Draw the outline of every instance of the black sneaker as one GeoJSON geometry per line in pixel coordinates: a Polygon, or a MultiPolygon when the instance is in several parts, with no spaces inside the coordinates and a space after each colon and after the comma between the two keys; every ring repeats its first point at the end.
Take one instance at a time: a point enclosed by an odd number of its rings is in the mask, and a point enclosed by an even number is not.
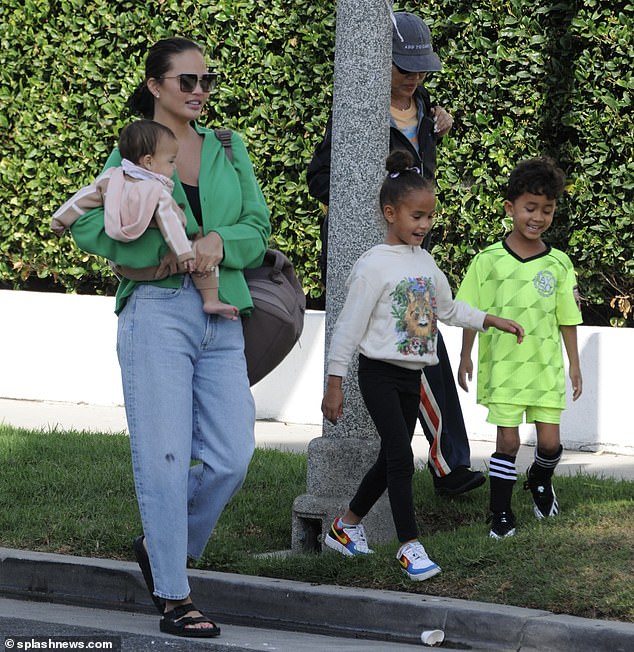
{"type": "Polygon", "coordinates": [[[439,478],[430,467],[432,475],[436,494],[440,496],[456,496],[472,490],[484,484],[486,479],[483,473],[479,471],[474,471],[465,466],[459,466],[445,476],[439,478]]]}
{"type": "Polygon", "coordinates": [[[534,513],[537,519],[542,519],[555,516],[559,513],[559,507],[555,492],[550,478],[541,478],[531,477],[531,466],[527,470],[527,479],[524,483],[524,490],[531,490],[534,504],[534,513]]]}
{"type": "Polygon", "coordinates": [[[501,539],[513,536],[516,531],[516,522],[514,514],[510,511],[506,512],[495,512],[489,517],[488,521],[491,525],[489,533],[489,537],[496,539],[501,539]]]}

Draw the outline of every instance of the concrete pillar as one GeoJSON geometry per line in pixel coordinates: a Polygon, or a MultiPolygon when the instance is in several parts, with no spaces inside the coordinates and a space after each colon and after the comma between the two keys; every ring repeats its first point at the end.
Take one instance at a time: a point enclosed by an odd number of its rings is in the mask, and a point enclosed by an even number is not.
{"type": "MultiPolygon", "coordinates": [[[[389,117],[392,29],[389,6],[386,0],[337,0],[337,11],[333,103],[333,128],[330,193],[326,309],[326,353],[336,320],[345,300],[345,282],[353,264],[363,252],[384,240],[385,225],[378,206],[378,192],[385,174],[384,167],[389,145],[389,117]]],[[[294,503],[292,548],[295,552],[321,550],[321,542],[333,518],[344,511],[364,474],[375,460],[378,452],[378,436],[361,398],[357,382],[357,362],[355,357],[344,383],[344,418],[335,426],[324,421],[323,436],[311,441],[308,448],[307,494],[297,497],[294,503]]],[[[363,520],[371,543],[388,542],[396,536],[386,495],[363,520]]]]}

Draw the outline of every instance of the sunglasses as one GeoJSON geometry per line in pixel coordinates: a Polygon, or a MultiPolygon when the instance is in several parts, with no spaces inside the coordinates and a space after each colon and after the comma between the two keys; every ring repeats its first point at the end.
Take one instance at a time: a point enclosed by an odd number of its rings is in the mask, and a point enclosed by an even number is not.
{"type": "Polygon", "coordinates": [[[408,71],[401,68],[395,64],[393,64],[399,73],[406,76],[409,75],[413,75],[425,77],[427,73],[426,71],[408,71]]]}
{"type": "Polygon", "coordinates": [[[217,73],[206,73],[199,77],[196,73],[184,73],[173,76],[162,76],[161,79],[166,79],[175,78],[179,80],[180,87],[180,91],[184,93],[190,93],[195,91],[197,84],[200,84],[200,87],[203,93],[211,92],[215,88],[217,79],[217,73]]]}

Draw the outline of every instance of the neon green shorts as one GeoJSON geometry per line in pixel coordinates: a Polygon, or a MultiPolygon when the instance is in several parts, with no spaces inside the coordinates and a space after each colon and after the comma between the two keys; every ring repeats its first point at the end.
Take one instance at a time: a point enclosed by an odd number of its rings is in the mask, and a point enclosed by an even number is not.
{"type": "Polygon", "coordinates": [[[552,424],[560,424],[560,419],[562,410],[558,408],[527,406],[508,404],[488,404],[488,410],[487,422],[500,426],[507,427],[513,427],[518,426],[523,423],[524,412],[526,415],[526,423],[533,423],[538,422],[552,424]]]}

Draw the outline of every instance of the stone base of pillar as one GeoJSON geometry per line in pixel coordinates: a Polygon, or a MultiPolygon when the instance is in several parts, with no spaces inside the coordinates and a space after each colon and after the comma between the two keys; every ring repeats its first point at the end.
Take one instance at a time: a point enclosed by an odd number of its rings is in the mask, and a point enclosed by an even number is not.
{"type": "MultiPolygon", "coordinates": [[[[292,535],[291,549],[293,553],[320,552],[325,549],[323,542],[326,533],[335,517],[344,513],[361,480],[378,455],[379,443],[376,439],[348,439],[320,437],[312,440],[308,448],[307,494],[296,497],[293,506],[292,535]]],[[[395,539],[396,535],[388,499],[386,493],[363,520],[370,546],[387,543],[395,539]]]]}

